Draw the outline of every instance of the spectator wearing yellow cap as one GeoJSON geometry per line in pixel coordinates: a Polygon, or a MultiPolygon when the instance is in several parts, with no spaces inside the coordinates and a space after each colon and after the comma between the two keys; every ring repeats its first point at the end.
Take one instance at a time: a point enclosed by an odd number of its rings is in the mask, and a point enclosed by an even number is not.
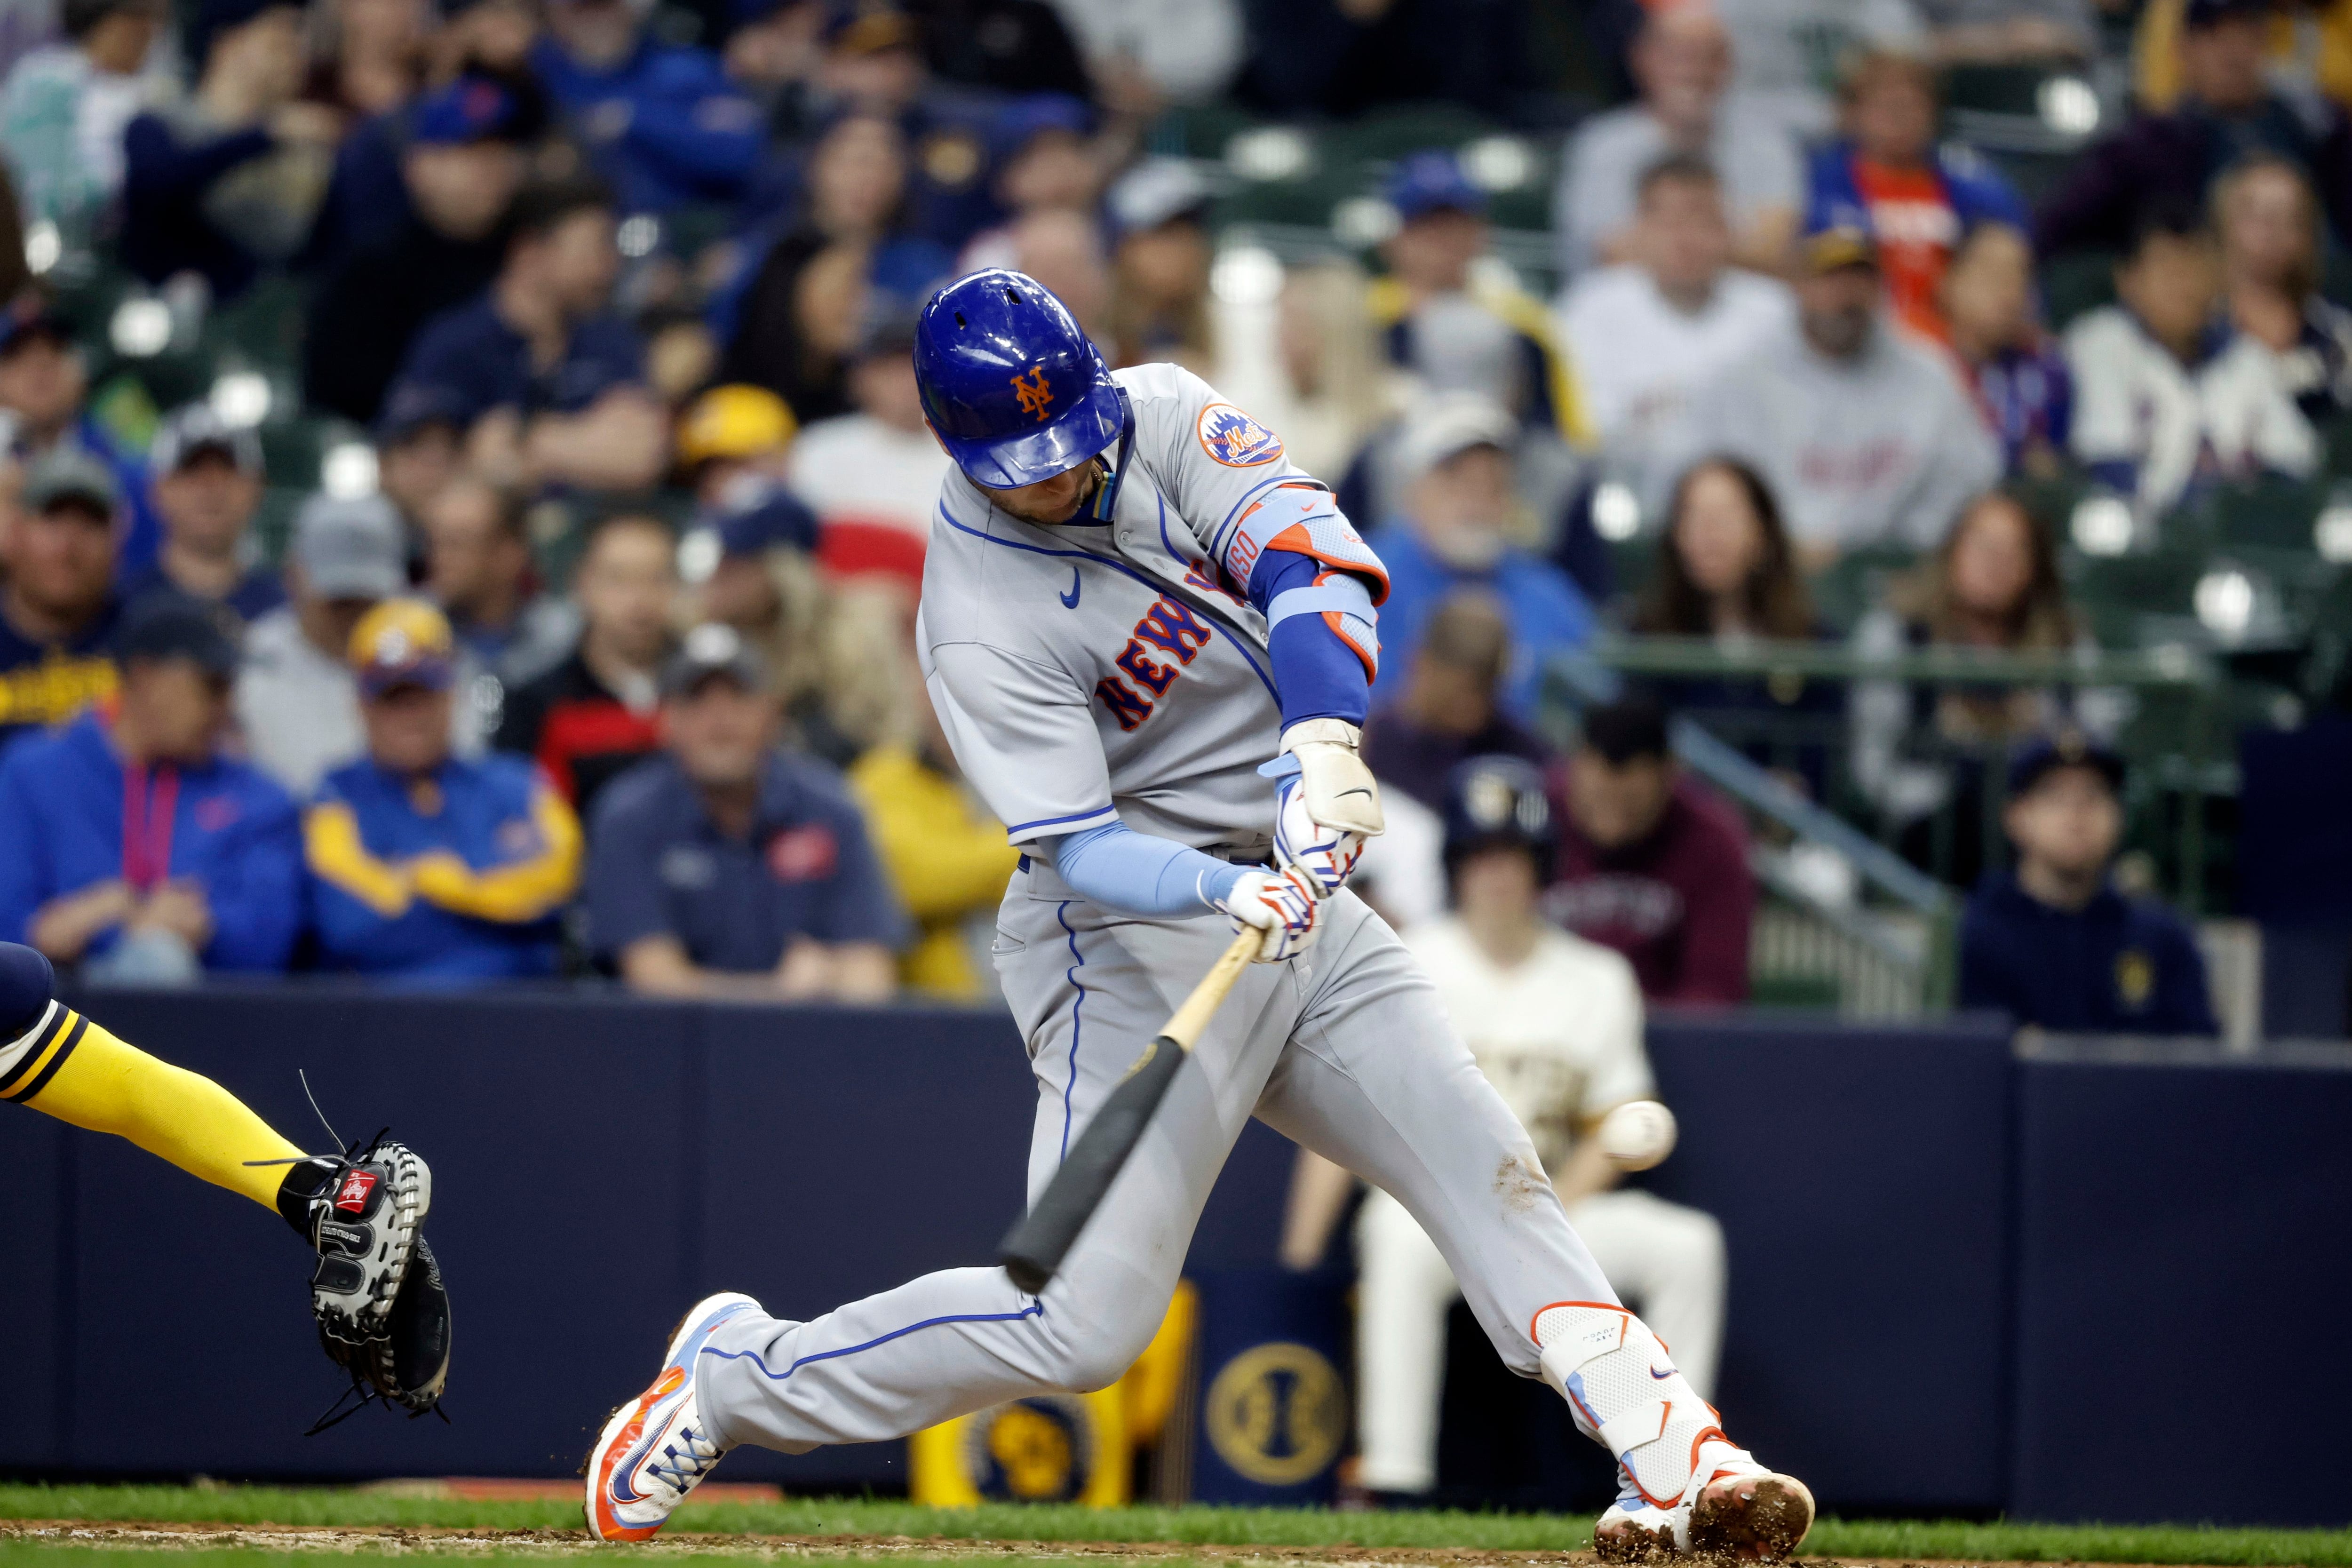
{"type": "Polygon", "coordinates": [[[796,418],[782,399],[767,388],[730,383],[709,389],[689,404],[679,417],[676,441],[677,460],[703,512],[718,510],[740,502],[744,490],[782,483],[785,475],[788,451],[799,429],[796,418]]]}
{"type": "Polygon", "coordinates": [[[455,755],[450,740],[457,647],[448,620],[428,602],[403,597],[384,600],[362,617],[352,635],[350,658],[359,687],[367,754],[327,775],[304,819],[305,852],[321,949],[331,966],[421,980],[469,981],[552,973],[558,957],[557,913],[578,885],[583,838],[572,809],[530,761],[506,753],[471,760],[455,755]]]}

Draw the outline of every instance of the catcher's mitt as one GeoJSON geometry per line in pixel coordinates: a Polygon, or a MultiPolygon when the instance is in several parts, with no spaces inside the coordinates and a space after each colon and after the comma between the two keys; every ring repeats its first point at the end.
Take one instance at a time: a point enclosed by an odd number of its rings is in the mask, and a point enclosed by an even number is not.
{"type": "Polygon", "coordinates": [[[428,1245],[420,1237],[383,1333],[360,1345],[350,1344],[321,1329],[321,1341],[329,1355],[350,1373],[357,1403],[343,1410],[341,1399],[312,1430],[321,1430],[377,1398],[418,1415],[436,1411],[446,1383],[451,1343],[449,1303],[439,1268],[428,1245]]]}
{"type": "Polygon", "coordinates": [[[319,1253],[311,1284],[312,1308],[326,1354],[352,1377],[352,1388],[310,1428],[320,1431],[379,1397],[419,1415],[435,1409],[445,1382],[449,1351],[449,1316],[446,1294],[436,1262],[420,1232],[431,1205],[431,1173],[425,1162],[407,1147],[379,1134],[373,1142],[345,1154],[302,1161],[289,1176],[279,1207],[319,1253]]]}

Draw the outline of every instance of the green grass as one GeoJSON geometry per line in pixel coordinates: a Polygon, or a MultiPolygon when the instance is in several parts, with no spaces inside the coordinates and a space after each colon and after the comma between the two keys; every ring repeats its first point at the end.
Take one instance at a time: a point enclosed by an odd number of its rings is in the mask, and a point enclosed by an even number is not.
{"type": "MultiPolygon", "coordinates": [[[[1139,1507],[1099,1511],[1072,1507],[994,1505],[947,1511],[892,1500],[812,1499],[772,1503],[696,1503],[678,1518],[682,1531],[769,1535],[842,1535],[1042,1542],[1145,1542],[1180,1544],[1563,1552],[1590,1546],[1590,1521],[1580,1516],[1139,1507]]],[[[1850,1521],[1824,1520],[1806,1543],[1808,1556],[1885,1558],[1905,1561],[2023,1561],[2218,1565],[2221,1568],[2352,1568],[2352,1531],[1850,1521]]],[[[578,1526],[577,1508],[560,1501],[478,1501],[331,1488],[0,1485],[0,1519],[73,1519],[156,1522],[570,1531],[578,1526]]],[[[74,1552],[71,1568],[102,1568],[96,1559],[148,1557],[140,1550],[0,1542],[0,1568],[74,1552]]],[[[302,1553],[236,1549],[208,1550],[211,1568],[308,1568],[302,1553]]]]}

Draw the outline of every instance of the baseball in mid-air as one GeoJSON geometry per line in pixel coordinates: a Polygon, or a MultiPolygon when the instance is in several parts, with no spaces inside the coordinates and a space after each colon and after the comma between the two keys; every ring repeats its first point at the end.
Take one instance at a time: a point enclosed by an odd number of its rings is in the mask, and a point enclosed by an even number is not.
{"type": "Polygon", "coordinates": [[[1674,1148],[1677,1138],[1677,1123],[1672,1112],[1660,1101],[1646,1100],[1620,1104],[1604,1117],[1595,1133],[1601,1149],[1622,1170],[1637,1171],[1651,1168],[1664,1160],[1674,1148]]]}

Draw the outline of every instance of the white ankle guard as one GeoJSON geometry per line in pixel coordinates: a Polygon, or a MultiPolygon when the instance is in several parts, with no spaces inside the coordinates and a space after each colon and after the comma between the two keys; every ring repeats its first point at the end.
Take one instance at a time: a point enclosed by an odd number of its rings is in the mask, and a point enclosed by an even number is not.
{"type": "Polygon", "coordinates": [[[1651,1505],[1668,1510],[1688,1501],[1699,1488],[1723,1472],[1763,1471],[1720,1430],[1717,1415],[1674,1366],[1663,1343],[1641,1321],[1622,1307],[1566,1301],[1544,1307],[1531,1324],[1545,1379],[1568,1399],[1578,1428],[1602,1444],[1616,1458],[1627,1480],[1651,1505]]]}

